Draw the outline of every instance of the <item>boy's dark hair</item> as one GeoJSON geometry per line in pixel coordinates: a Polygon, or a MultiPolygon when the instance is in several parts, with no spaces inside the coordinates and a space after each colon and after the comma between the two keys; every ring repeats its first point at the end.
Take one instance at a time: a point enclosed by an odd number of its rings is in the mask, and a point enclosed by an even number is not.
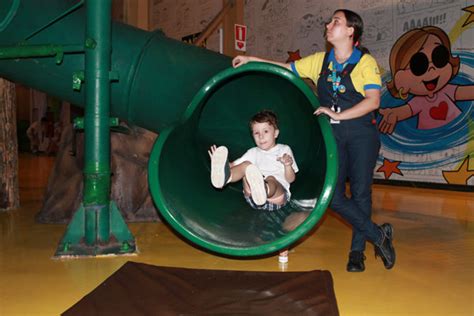
{"type": "Polygon", "coordinates": [[[250,129],[252,129],[252,125],[255,123],[265,123],[265,122],[272,126],[276,129],[279,129],[278,124],[278,120],[276,115],[273,111],[269,110],[262,110],[253,116],[250,121],[249,124],[250,129]]]}

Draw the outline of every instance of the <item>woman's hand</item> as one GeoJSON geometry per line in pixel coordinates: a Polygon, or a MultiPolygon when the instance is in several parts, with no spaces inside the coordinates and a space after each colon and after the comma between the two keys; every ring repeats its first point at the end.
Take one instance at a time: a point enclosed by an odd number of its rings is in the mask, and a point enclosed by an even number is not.
{"type": "Polygon", "coordinates": [[[236,68],[245,64],[251,61],[252,57],[251,56],[237,55],[232,61],[232,65],[235,69],[236,68]]]}
{"type": "Polygon", "coordinates": [[[232,66],[235,68],[239,67],[249,62],[259,62],[268,63],[282,67],[287,68],[285,69],[291,70],[291,66],[290,63],[283,63],[265,59],[259,58],[260,57],[251,56],[237,55],[232,61],[232,66]]]}
{"type": "Polygon", "coordinates": [[[328,116],[332,119],[338,121],[336,120],[340,120],[340,113],[335,112],[329,108],[327,107],[323,107],[321,106],[315,110],[313,114],[318,116],[322,114],[324,114],[328,116]]]}

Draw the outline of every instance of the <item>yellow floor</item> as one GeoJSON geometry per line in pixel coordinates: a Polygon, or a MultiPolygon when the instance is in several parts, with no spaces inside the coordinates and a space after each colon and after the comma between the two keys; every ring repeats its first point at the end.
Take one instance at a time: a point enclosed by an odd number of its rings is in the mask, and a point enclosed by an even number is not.
{"type": "MultiPolygon", "coordinates": [[[[374,220],[379,223],[389,221],[394,225],[397,263],[393,270],[385,270],[380,260],[374,259],[372,246],[368,247],[365,273],[346,273],[345,268],[351,233],[347,226],[330,213],[325,217],[321,225],[291,250],[287,271],[328,270],[332,273],[339,310],[342,315],[474,315],[473,279],[474,275],[474,194],[470,193],[376,185],[374,189],[374,220]]],[[[51,259],[66,228],[65,225],[35,224],[34,216],[39,208],[53,158],[21,155],[20,167],[21,208],[13,211],[0,213],[0,315],[58,315],[78,301],[129,260],[156,265],[192,268],[269,271],[281,271],[276,256],[256,260],[230,259],[212,255],[195,248],[175,235],[163,223],[141,223],[128,225],[137,240],[139,252],[136,256],[59,260],[51,259]]]]}

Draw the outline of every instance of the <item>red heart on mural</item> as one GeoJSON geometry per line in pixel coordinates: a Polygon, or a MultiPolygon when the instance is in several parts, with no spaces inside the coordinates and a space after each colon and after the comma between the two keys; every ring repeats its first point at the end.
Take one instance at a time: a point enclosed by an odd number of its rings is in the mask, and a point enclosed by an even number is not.
{"type": "Polygon", "coordinates": [[[443,101],[442,100],[439,105],[430,109],[430,115],[433,119],[438,120],[446,120],[448,110],[448,106],[447,102],[443,101]]]}
{"type": "Polygon", "coordinates": [[[243,42],[237,42],[237,46],[241,49],[242,49],[244,45],[243,42]]]}

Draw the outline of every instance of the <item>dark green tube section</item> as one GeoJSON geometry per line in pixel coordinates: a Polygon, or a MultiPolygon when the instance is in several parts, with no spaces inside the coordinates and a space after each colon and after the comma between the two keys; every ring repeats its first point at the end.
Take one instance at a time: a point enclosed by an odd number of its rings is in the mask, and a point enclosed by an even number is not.
{"type": "MultiPolygon", "coordinates": [[[[160,31],[148,32],[120,23],[112,23],[112,59],[111,69],[119,74],[119,80],[111,82],[111,114],[152,131],[159,131],[176,123],[197,91],[213,76],[230,65],[230,61],[228,57],[165,37],[160,31]]],[[[1,0],[0,7],[0,26],[0,46],[16,45],[28,38],[26,44],[31,45],[55,44],[71,46],[79,44],[85,46],[85,26],[86,18],[84,5],[46,28],[42,29],[80,1],[64,0],[49,0],[45,2],[34,0],[1,0]]],[[[85,69],[84,53],[65,54],[62,64],[56,65],[56,58],[0,59],[0,75],[5,78],[37,89],[77,105],[85,105],[84,87],[79,91],[72,90],[73,74],[85,69]]]]}
{"type": "MultiPolygon", "coordinates": [[[[337,149],[327,118],[311,115],[319,103],[313,92],[303,81],[285,69],[268,64],[252,63],[236,69],[230,68],[230,58],[167,38],[160,32],[147,32],[113,22],[112,31],[112,71],[119,73],[119,80],[111,84],[111,114],[134,124],[161,133],[152,151],[149,163],[149,178],[151,194],[162,215],[176,231],[195,244],[214,252],[236,256],[251,256],[267,254],[289,246],[309,232],[321,218],[327,208],[335,185],[337,173],[337,149]],[[237,158],[254,145],[248,126],[249,118],[261,109],[273,109],[280,119],[280,142],[292,146],[300,170],[292,187],[292,202],[282,209],[274,212],[257,211],[249,207],[243,199],[241,184],[233,184],[222,190],[213,189],[210,182],[210,163],[207,151],[211,144],[228,145],[231,160],[237,158]],[[285,220],[301,212],[310,212],[309,217],[293,231],[284,230],[285,220]]],[[[85,16],[83,8],[79,8],[46,28],[42,28],[79,2],[64,0],[48,1],[47,12],[42,1],[1,0],[0,5],[0,46],[11,46],[29,37],[28,44],[84,45],[85,16]]],[[[65,54],[63,62],[57,66],[55,58],[0,59],[0,76],[41,90],[78,105],[84,105],[84,89],[78,92],[72,89],[73,72],[84,71],[84,54],[65,54]]]]}

